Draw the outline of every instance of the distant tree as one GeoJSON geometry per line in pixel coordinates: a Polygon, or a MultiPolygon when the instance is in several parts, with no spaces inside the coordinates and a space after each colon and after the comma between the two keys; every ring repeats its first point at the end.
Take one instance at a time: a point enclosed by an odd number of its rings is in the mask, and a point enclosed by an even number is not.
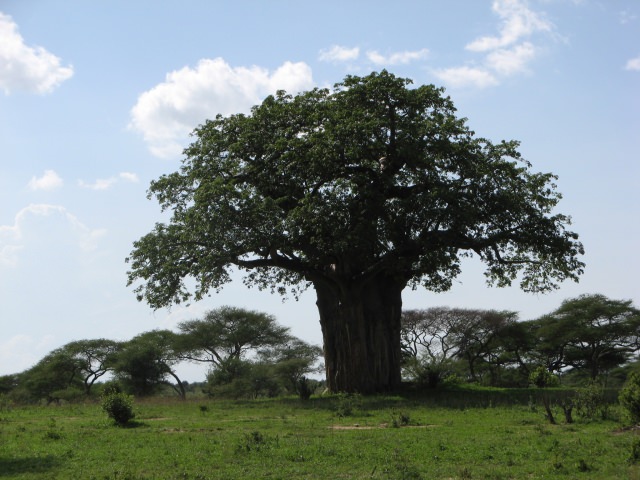
{"type": "Polygon", "coordinates": [[[177,334],[168,330],[153,330],[139,335],[127,342],[123,343],[113,360],[113,368],[116,376],[129,392],[139,396],[148,396],[158,391],[161,386],[167,385],[176,391],[180,397],[184,399],[186,395],[185,389],[173,367],[180,362],[181,358],[176,351],[177,334]]]}
{"type": "Polygon", "coordinates": [[[454,338],[454,332],[460,329],[459,323],[464,321],[466,311],[459,309],[454,309],[446,307],[435,307],[424,310],[403,310],[402,315],[401,344],[405,356],[415,358],[425,354],[431,364],[441,364],[453,358],[457,350],[457,344],[454,338]]]}
{"type": "Polygon", "coordinates": [[[517,321],[517,313],[509,311],[457,309],[458,320],[452,330],[452,341],[456,348],[456,357],[465,360],[468,366],[471,381],[479,381],[478,368],[479,364],[490,365],[500,365],[496,361],[501,354],[500,336],[505,329],[517,321]]]}
{"type": "Polygon", "coordinates": [[[0,395],[7,394],[19,387],[20,378],[20,374],[11,374],[5,375],[0,376],[0,395]]]}
{"type": "Polygon", "coordinates": [[[218,116],[197,128],[180,170],[151,183],[149,195],[174,214],[168,224],[157,224],[153,231],[136,241],[130,257],[129,279],[139,298],[156,308],[199,298],[230,281],[233,267],[246,272],[245,283],[296,295],[310,285],[315,289],[324,344],[326,380],[331,391],[370,392],[394,389],[401,384],[401,355],[400,342],[402,290],[421,285],[433,291],[447,291],[460,271],[462,258],[473,255],[486,265],[488,283],[505,287],[517,279],[525,291],[543,292],[557,287],[558,282],[579,277],[584,265],[579,259],[583,251],[576,234],[566,229],[571,219],[554,211],[560,199],[553,174],[532,172],[530,164],[522,159],[515,141],[492,142],[474,136],[442,89],[429,84],[413,88],[410,81],[384,71],[363,77],[349,76],[332,89],[316,89],[293,96],[280,92],[265,99],[247,115],[218,116]],[[195,280],[193,293],[185,280],[195,280]]]}
{"type": "Polygon", "coordinates": [[[94,339],[92,340],[83,340],[70,342],[57,350],[60,354],[66,355],[75,360],[74,365],[77,366],[79,374],[83,380],[85,393],[89,395],[92,387],[95,382],[109,371],[109,363],[117,351],[119,346],[118,342],[106,339],[94,339]]]}
{"type": "Polygon", "coordinates": [[[294,392],[303,397],[308,393],[306,389],[306,378],[308,374],[319,373],[321,366],[317,363],[322,356],[322,349],[295,337],[290,337],[286,342],[271,348],[260,350],[258,357],[258,362],[272,366],[273,373],[290,392],[294,392]]]}
{"type": "Polygon", "coordinates": [[[585,295],[564,301],[561,306],[550,315],[548,321],[554,325],[555,343],[563,345],[563,363],[567,366],[586,371],[592,380],[596,379],[599,375],[627,362],[639,348],[638,337],[640,333],[640,310],[634,307],[631,300],[613,300],[599,294],[585,295]]]}
{"type": "Polygon", "coordinates": [[[228,369],[229,374],[235,371],[235,360],[243,359],[251,352],[255,354],[260,350],[286,345],[290,338],[288,328],[278,324],[274,316],[265,313],[238,308],[225,306],[206,313],[203,319],[190,320],[181,323],[178,327],[181,333],[177,342],[178,353],[181,358],[193,361],[210,363],[214,369],[228,369]]]}
{"type": "Polygon", "coordinates": [[[83,380],[80,374],[82,368],[80,361],[59,350],[54,350],[41,359],[36,365],[19,375],[19,383],[28,393],[29,397],[34,401],[46,400],[47,404],[58,402],[62,399],[75,397],[83,391],[83,380]]]}

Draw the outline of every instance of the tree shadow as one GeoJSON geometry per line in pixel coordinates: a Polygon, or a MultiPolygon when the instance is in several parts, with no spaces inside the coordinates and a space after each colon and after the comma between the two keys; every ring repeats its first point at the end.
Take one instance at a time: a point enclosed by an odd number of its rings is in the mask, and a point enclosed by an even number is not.
{"type": "Polygon", "coordinates": [[[51,455],[40,457],[12,458],[10,459],[0,457],[0,477],[9,477],[17,475],[33,473],[34,474],[39,474],[44,473],[61,465],[61,460],[51,455]]]}

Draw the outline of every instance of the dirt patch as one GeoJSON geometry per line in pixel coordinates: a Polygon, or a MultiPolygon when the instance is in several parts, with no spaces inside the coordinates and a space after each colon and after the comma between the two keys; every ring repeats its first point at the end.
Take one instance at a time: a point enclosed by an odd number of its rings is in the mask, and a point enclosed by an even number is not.
{"type": "Polygon", "coordinates": [[[433,425],[408,425],[396,427],[392,427],[387,423],[383,423],[376,426],[355,424],[351,425],[331,425],[327,428],[334,430],[370,430],[377,429],[396,428],[400,428],[404,429],[409,428],[417,428],[421,429],[435,426],[433,425]]]}

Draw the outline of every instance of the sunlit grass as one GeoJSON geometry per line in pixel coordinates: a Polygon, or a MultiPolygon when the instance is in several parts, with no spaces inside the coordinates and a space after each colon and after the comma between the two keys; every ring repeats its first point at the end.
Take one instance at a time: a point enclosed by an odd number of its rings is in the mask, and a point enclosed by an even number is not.
{"type": "Polygon", "coordinates": [[[314,398],[304,403],[295,399],[240,401],[197,400],[184,402],[169,400],[138,401],[135,405],[136,419],[128,428],[115,427],[96,404],[43,407],[14,407],[0,412],[0,478],[85,479],[213,479],[241,478],[308,479],[354,478],[395,479],[485,478],[490,479],[547,478],[578,478],[593,479],[640,478],[638,467],[630,461],[636,434],[616,420],[581,420],[569,425],[549,425],[536,405],[521,403],[511,406],[491,406],[500,403],[500,395],[492,402],[484,398],[482,407],[466,407],[454,392],[449,408],[445,398],[387,396],[314,398]]]}

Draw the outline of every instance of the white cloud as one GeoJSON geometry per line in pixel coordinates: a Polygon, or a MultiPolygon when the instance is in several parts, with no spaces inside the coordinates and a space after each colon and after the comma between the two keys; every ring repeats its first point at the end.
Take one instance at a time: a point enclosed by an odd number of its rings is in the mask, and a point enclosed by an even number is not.
{"type": "Polygon", "coordinates": [[[107,190],[120,181],[124,181],[132,183],[136,183],[139,181],[138,177],[135,173],[127,172],[121,172],[120,174],[104,179],[98,179],[91,183],[86,182],[83,180],[79,180],[78,184],[80,187],[98,191],[103,190],[107,190]]]}
{"type": "Polygon", "coordinates": [[[468,67],[464,66],[437,70],[432,73],[444,83],[456,88],[467,87],[486,88],[500,84],[497,78],[485,69],[468,67]]]}
{"type": "Polygon", "coordinates": [[[526,42],[509,49],[498,49],[488,54],[486,58],[486,65],[493,70],[502,75],[510,75],[524,71],[528,62],[535,57],[536,51],[535,47],[530,42],[526,42]]]}
{"type": "Polygon", "coordinates": [[[133,183],[137,183],[139,182],[139,178],[138,177],[135,173],[127,172],[121,172],[119,175],[120,178],[126,181],[133,183]]]}
{"type": "Polygon", "coordinates": [[[501,24],[498,36],[485,36],[478,38],[466,45],[465,49],[472,52],[484,53],[484,57],[479,63],[483,67],[470,67],[466,66],[443,69],[434,71],[435,76],[445,83],[455,87],[467,87],[484,88],[498,85],[503,77],[527,71],[527,66],[536,56],[538,50],[534,44],[526,39],[536,33],[551,33],[554,29],[553,24],[545,18],[544,14],[535,12],[529,8],[526,0],[493,0],[492,9],[501,19],[501,24]]]}
{"type": "Polygon", "coordinates": [[[222,58],[200,60],[196,68],[187,67],[167,74],[165,81],[140,95],[136,104],[131,111],[130,128],[141,133],[153,154],[160,157],[169,158],[179,155],[193,128],[218,114],[227,115],[247,111],[266,96],[280,89],[295,93],[313,86],[311,69],[307,64],[286,62],[271,74],[267,69],[255,66],[249,67],[232,67],[222,58]]]}
{"type": "Polygon", "coordinates": [[[406,51],[393,53],[387,56],[382,55],[376,51],[371,51],[367,52],[367,58],[376,65],[391,65],[389,66],[407,64],[414,61],[426,58],[430,52],[427,48],[415,51],[406,51]]]}
{"type": "Polygon", "coordinates": [[[107,232],[103,229],[91,229],[84,224],[74,215],[60,205],[40,204],[32,204],[22,209],[16,214],[13,225],[0,225],[0,265],[15,266],[19,263],[19,254],[27,249],[30,240],[40,241],[44,238],[50,239],[53,232],[37,233],[41,228],[42,218],[52,218],[61,229],[71,235],[73,241],[83,252],[91,251],[97,249],[97,240],[107,232]]]}
{"type": "Polygon", "coordinates": [[[635,71],[640,71],[640,56],[638,56],[627,61],[625,68],[626,70],[635,71]]]}
{"type": "Polygon", "coordinates": [[[624,25],[625,24],[633,22],[638,18],[637,15],[632,12],[631,12],[624,10],[619,13],[619,15],[620,23],[624,25]]]}
{"type": "Polygon", "coordinates": [[[83,188],[100,191],[102,190],[106,190],[112,187],[117,181],[117,177],[112,177],[105,179],[98,179],[91,183],[86,182],[83,180],[78,180],[78,185],[83,188]]]}
{"type": "Polygon", "coordinates": [[[331,62],[334,63],[351,61],[356,60],[359,56],[360,51],[359,47],[355,47],[351,48],[346,47],[337,45],[333,45],[330,49],[326,50],[321,50],[318,58],[321,61],[331,62]]]}
{"type": "Polygon", "coordinates": [[[544,31],[549,32],[553,30],[553,25],[544,16],[529,9],[525,0],[494,0],[492,7],[493,11],[502,19],[502,23],[499,36],[487,36],[481,37],[468,44],[465,48],[471,51],[483,52],[506,47],[517,42],[523,37],[527,37],[536,32],[544,31]]]}
{"type": "Polygon", "coordinates": [[[10,16],[0,13],[0,86],[6,94],[16,91],[36,92],[41,94],[50,92],[64,81],[70,78],[73,74],[73,66],[63,67],[59,58],[41,47],[31,47],[26,45],[22,37],[18,32],[18,27],[10,16]]]}
{"type": "Polygon", "coordinates": [[[28,185],[31,190],[41,190],[50,191],[62,187],[63,183],[62,177],[61,179],[56,172],[52,170],[46,170],[42,177],[32,177],[28,185]]]}

